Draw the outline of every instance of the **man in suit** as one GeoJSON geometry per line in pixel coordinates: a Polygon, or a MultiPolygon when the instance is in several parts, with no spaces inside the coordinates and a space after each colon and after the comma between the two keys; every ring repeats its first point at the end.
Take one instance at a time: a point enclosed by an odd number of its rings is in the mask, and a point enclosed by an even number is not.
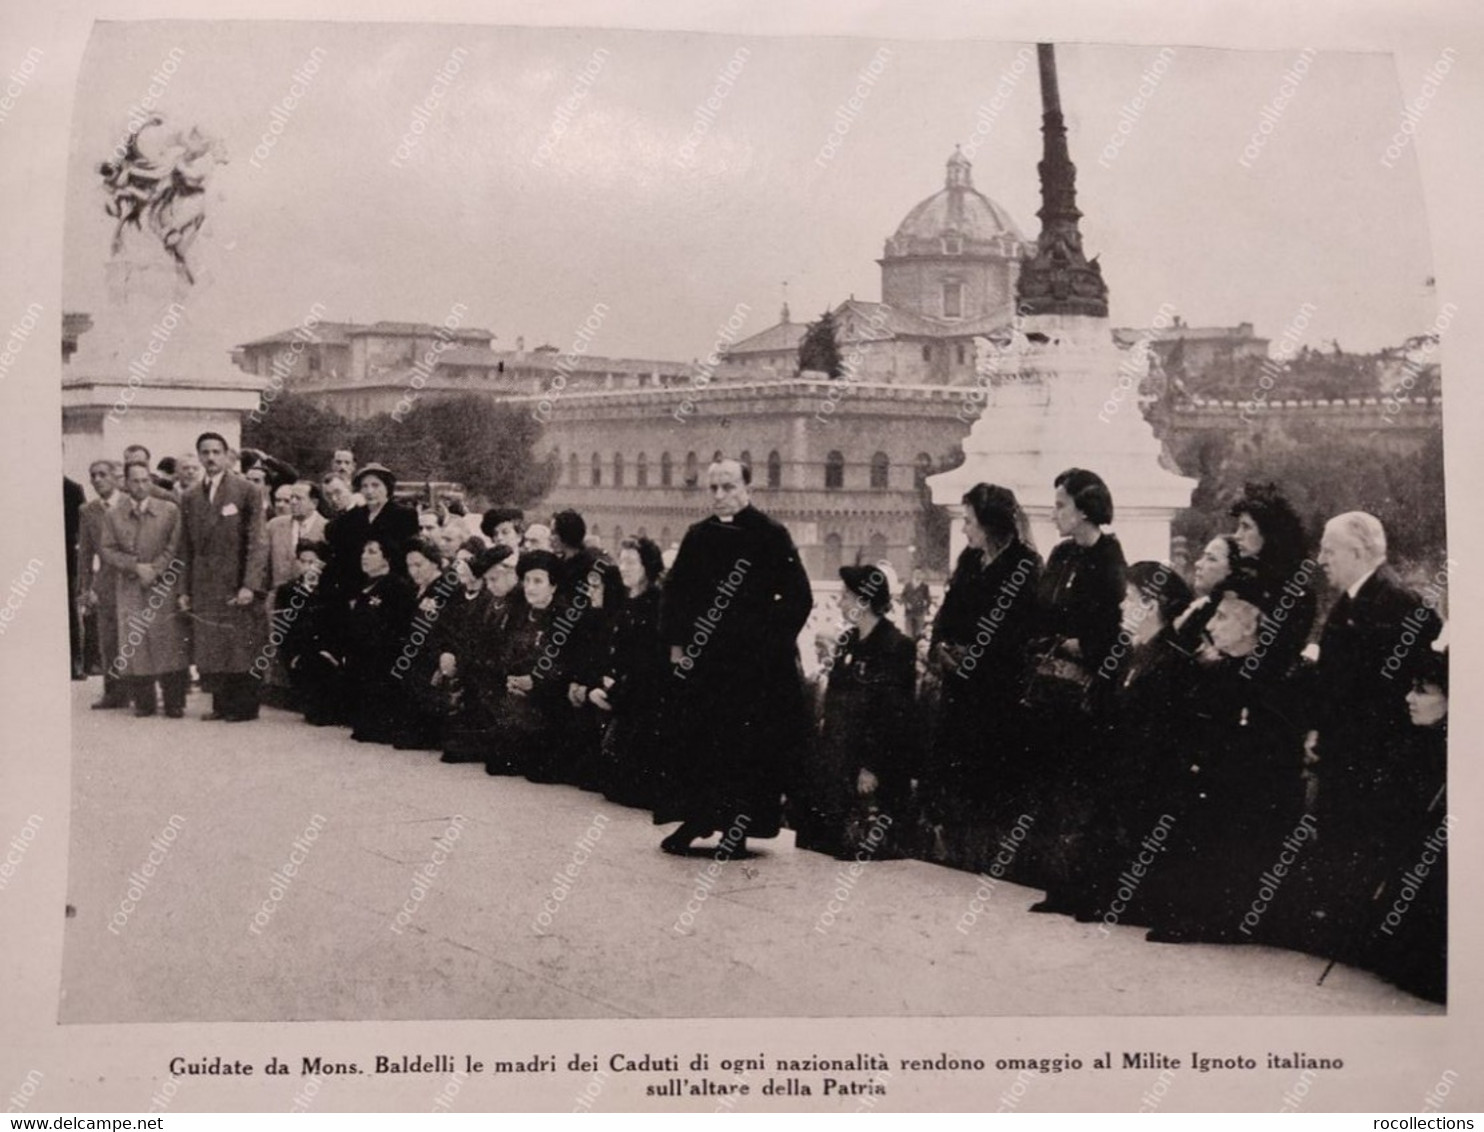
{"type": "Polygon", "coordinates": [[[130,501],[114,508],[106,515],[101,556],[115,571],[119,650],[111,665],[129,688],[137,716],[153,716],[156,711],[156,680],[162,690],[165,714],[172,719],[183,716],[189,681],[187,643],[177,606],[183,562],[179,556],[181,521],[177,504],[154,496],[149,464],[133,460],[125,465],[125,482],[130,501]]]}
{"type": "Polygon", "coordinates": [[[325,538],[326,521],[317,509],[318,486],[309,481],[301,481],[276,490],[289,493],[288,514],[275,516],[267,522],[266,529],[269,546],[270,585],[273,590],[295,579],[297,571],[297,548],[301,541],[321,541],[325,538]]]}
{"type": "Polygon", "coordinates": [[[213,710],[204,718],[235,722],[258,718],[258,682],[250,675],[266,631],[267,543],[259,489],[228,469],[228,445],[221,435],[209,431],[198,438],[196,447],[205,475],[200,489],[191,491],[185,501],[184,530],[185,590],[180,599],[181,611],[191,613],[194,660],[204,688],[213,694],[213,710]]]}
{"type": "MultiPolygon", "coordinates": [[[[151,472],[151,496],[168,500],[173,499],[173,481],[170,477],[151,472]]],[[[123,453],[123,466],[140,460],[150,467],[152,457],[149,448],[140,444],[125,446],[123,453]]]]}
{"type": "Polygon", "coordinates": [[[112,460],[95,460],[89,467],[89,478],[98,497],[84,505],[79,517],[78,564],[76,593],[81,615],[93,617],[93,629],[89,636],[90,653],[101,666],[104,683],[102,697],[91,705],[95,710],[128,707],[127,691],[112,665],[118,653],[115,570],[100,558],[106,515],[125,498],[118,488],[118,467],[112,460]]]}
{"type": "Polygon", "coordinates": [[[1315,682],[1314,715],[1305,745],[1306,761],[1318,783],[1314,809],[1319,838],[1316,897],[1329,906],[1326,917],[1332,947],[1343,949],[1356,917],[1362,915],[1395,851],[1390,840],[1399,826],[1395,807],[1410,794],[1405,785],[1414,771],[1408,755],[1410,717],[1406,699],[1417,666],[1426,661],[1442,626],[1437,610],[1404,585],[1387,562],[1386,536],[1380,521],[1365,512],[1349,512],[1332,518],[1325,527],[1318,559],[1331,584],[1341,592],[1324,625],[1315,682]]]}

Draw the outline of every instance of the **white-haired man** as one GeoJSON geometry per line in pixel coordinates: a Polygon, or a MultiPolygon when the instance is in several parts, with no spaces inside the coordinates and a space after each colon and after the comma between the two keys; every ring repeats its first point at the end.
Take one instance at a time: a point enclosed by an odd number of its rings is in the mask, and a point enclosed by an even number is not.
{"type": "Polygon", "coordinates": [[[1426,660],[1442,625],[1436,609],[1403,584],[1388,563],[1384,526],[1371,514],[1356,511],[1337,515],[1325,525],[1318,560],[1330,583],[1341,592],[1322,629],[1311,728],[1306,739],[1306,758],[1318,781],[1315,809],[1320,843],[1316,898],[1328,907],[1326,918],[1332,946],[1344,951],[1356,943],[1354,927],[1398,852],[1389,840],[1399,828],[1395,808],[1409,793],[1400,786],[1414,771],[1407,758],[1409,713],[1406,701],[1415,668],[1426,660]]]}

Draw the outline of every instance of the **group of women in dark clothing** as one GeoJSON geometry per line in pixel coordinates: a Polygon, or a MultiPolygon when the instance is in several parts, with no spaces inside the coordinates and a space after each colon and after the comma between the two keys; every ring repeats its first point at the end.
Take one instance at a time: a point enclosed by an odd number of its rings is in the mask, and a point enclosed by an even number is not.
{"type": "MultiPolygon", "coordinates": [[[[1318,607],[1300,520],[1272,487],[1253,487],[1232,508],[1235,532],[1212,539],[1195,565],[1192,587],[1167,563],[1124,561],[1108,487],[1094,472],[1072,468],[1056,478],[1053,518],[1061,539],[1043,562],[1013,491],[981,483],[963,497],[965,542],[922,652],[892,621],[889,576],[877,565],[843,567],[839,632],[823,639],[812,732],[787,785],[787,816],[800,847],[856,860],[908,855],[1014,880],[1048,893],[1033,909],[1104,924],[1146,925],[1157,942],[1264,942],[1367,963],[1419,993],[1441,998],[1441,960],[1416,963],[1417,952],[1441,955],[1441,904],[1409,918],[1410,940],[1388,948],[1352,948],[1333,931],[1355,917],[1324,917],[1322,862],[1306,822],[1315,776],[1305,768],[1305,648],[1318,607]],[[1272,868],[1291,858],[1322,864],[1308,871],[1272,868]],[[1012,859],[1002,850],[1016,829],[1012,859]]],[[[358,577],[327,585],[333,553],[324,543],[299,546],[300,578],[280,590],[274,604],[297,706],[312,724],[350,724],[355,740],[441,751],[445,762],[483,762],[487,771],[596,790],[622,805],[662,809],[672,664],[659,632],[663,557],[648,538],[625,539],[613,561],[588,551],[560,555],[469,541],[447,562],[430,542],[371,537],[359,548],[358,577]]],[[[1447,670],[1439,658],[1418,672],[1417,780],[1442,784],[1447,670]]],[[[1442,813],[1422,786],[1409,812],[1419,834],[1442,813]]]]}

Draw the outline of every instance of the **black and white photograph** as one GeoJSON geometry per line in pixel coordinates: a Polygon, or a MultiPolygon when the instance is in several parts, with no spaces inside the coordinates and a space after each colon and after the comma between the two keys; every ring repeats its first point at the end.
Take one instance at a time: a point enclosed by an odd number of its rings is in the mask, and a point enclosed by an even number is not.
{"type": "MultiPolygon", "coordinates": [[[[30,425],[37,498],[60,452],[65,508],[34,506],[7,551],[0,625],[67,648],[70,683],[2,638],[14,734],[56,709],[55,740],[9,752],[0,915],[21,895],[54,942],[27,986],[55,1046],[140,1032],[154,1052],[112,1080],[15,1049],[12,1111],[67,1109],[69,1089],[97,1076],[89,1105],[127,1110],[470,1111],[515,1105],[570,1111],[887,1111],[952,1105],[984,1110],[1458,1111],[1478,920],[1457,855],[1478,777],[1449,735],[1451,669],[1476,459],[1457,425],[1470,369],[1448,345],[1473,308],[1448,270],[1424,144],[1462,144],[1429,119],[1450,97],[1478,99],[1478,29],[1440,6],[1405,51],[1328,45],[1292,30],[1236,47],[1146,15],[1125,36],[1034,22],[851,20],[605,18],[603,10],[383,16],[118,12],[79,20],[46,202],[6,194],[46,218],[59,293],[22,279],[0,368],[8,398],[58,396],[61,425],[30,425]],[[25,874],[44,853],[56,858],[56,889],[25,874]]],[[[12,41],[0,123],[19,155],[29,78],[65,61],[12,41]]]]}

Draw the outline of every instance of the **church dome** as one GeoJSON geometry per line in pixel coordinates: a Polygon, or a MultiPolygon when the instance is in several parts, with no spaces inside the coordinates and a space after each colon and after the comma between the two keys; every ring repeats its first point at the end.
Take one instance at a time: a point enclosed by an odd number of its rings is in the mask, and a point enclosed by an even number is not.
{"type": "Polygon", "coordinates": [[[893,236],[886,241],[885,258],[945,254],[1019,256],[1027,243],[1008,211],[973,188],[970,162],[957,148],[947,162],[944,188],[916,205],[903,220],[893,236]]]}

